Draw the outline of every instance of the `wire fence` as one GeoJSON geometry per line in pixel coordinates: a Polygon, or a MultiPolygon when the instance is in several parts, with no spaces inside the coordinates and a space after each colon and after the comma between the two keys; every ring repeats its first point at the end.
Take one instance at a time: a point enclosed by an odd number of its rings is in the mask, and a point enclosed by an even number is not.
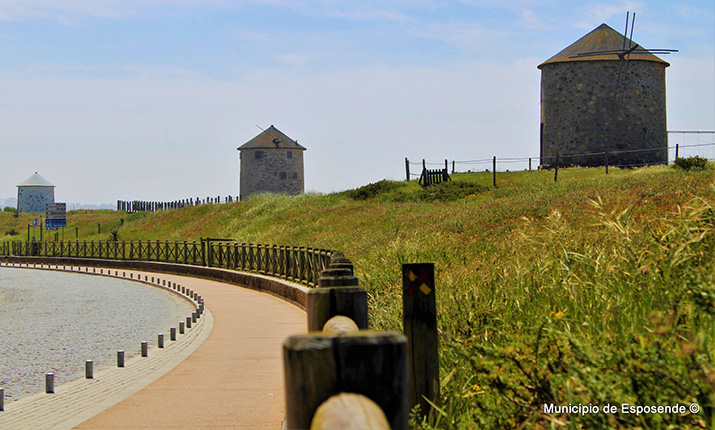
{"type": "MultiPolygon", "coordinates": [[[[602,166],[622,168],[631,168],[649,165],[672,163],[677,158],[698,156],[715,162],[715,142],[702,143],[678,144],[664,148],[654,148],[573,154],[560,154],[548,156],[520,157],[499,157],[465,160],[458,160],[439,162],[428,162],[424,160],[417,162],[409,161],[406,157],[406,180],[420,178],[422,170],[438,166],[447,170],[451,173],[459,173],[491,171],[501,172],[525,170],[550,169],[556,166],[562,167],[577,166],[602,166]],[[412,169],[413,166],[422,167],[422,169],[412,169]]],[[[698,132],[704,133],[715,135],[715,132],[698,132]]],[[[685,141],[693,141],[692,138],[685,141]]]]}

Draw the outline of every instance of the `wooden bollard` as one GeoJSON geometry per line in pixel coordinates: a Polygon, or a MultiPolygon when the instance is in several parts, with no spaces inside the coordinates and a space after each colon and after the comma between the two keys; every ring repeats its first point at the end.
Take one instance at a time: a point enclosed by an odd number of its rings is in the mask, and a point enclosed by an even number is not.
{"type": "Polygon", "coordinates": [[[196,323],[197,319],[197,314],[196,312],[192,312],[191,319],[192,323],[196,323]]]}
{"type": "Polygon", "coordinates": [[[420,404],[420,410],[423,415],[427,415],[432,408],[429,402],[436,404],[439,398],[439,363],[438,342],[434,272],[434,264],[429,262],[424,264],[402,264],[403,280],[403,319],[404,332],[408,340],[409,375],[410,383],[410,408],[420,404]]]}
{"type": "Polygon", "coordinates": [[[333,429],[350,430],[361,430],[365,429],[376,430],[390,430],[390,426],[382,409],[374,402],[363,395],[351,393],[342,393],[331,397],[318,407],[311,423],[310,430],[329,430],[333,429]]]}
{"type": "Polygon", "coordinates": [[[158,336],[158,340],[157,342],[158,348],[164,348],[164,334],[159,334],[158,336]]]}
{"type": "Polygon", "coordinates": [[[318,281],[318,287],[329,287],[338,286],[342,287],[357,286],[359,285],[358,278],[353,275],[351,269],[327,269],[322,271],[318,281]]]}
{"type": "Polygon", "coordinates": [[[318,288],[309,290],[306,296],[306,307],[308,326],[308,331],[320,331],[329,319],[337,315],[344,315],[354,320],[360,330],[368,328],[367,305],[367,292],[358,286],[359,282],[350,269],[343,268],[341,269],[329,269],[322,271],[318,283],[318,288]]]}
{"type": "Polygon", "coordinates": [[[4,411],[4,388],[0,388],[0,411],[4,411]]]}
{"type": "Polygon", "coordinates": [[[406,338],[400,333],[363,331],[339,336],[322,334],[313,334],[292,336],[285,341],[283,346],[286,393],[286,429],[291,430],[310,428],[312,419],[320,405],[336,393],[346,392],[364,395],[381,407],[392,430],[408,430],[408,403],[407,356],[406,338]]]}
{"type": "Polygon", "coordinates": [[[179,334],[184,334],[185,332],[185,324],[182,320],[182,322],[179,322],[179,334]]]}
{"type": "Polygon", "coordinates": [[[170,340],[172,341],[176,341],[177,336],[176,333],[176,327],[171,327],[170,330],[170,340]]]}
{"type": "Polygon", "coordinates": [[[123,368],[124,366],[125,368],[125,354],[123,350],[119,350],[121,351],[117,351],[117,367],[123,368]]]}
{"type": "Polygon", "coordinates": [[[148,357],[148,342],[144,341],[142,341],[141,344],[141,357],[148,357]]]}
{"type": "Polygon", "coordinates": [[[331,259],[328,268],[331,269],[349,269],[352,275],[354,271],[354,267],[351,261],[345,257],[343,253],[337,252],[333,252],[331,255],[331,259]]]}
{"type": "Polygon", "coordinates": [[[45,376],[45,392],[48,394],[53,394],[54,392],[54,373],[47,373],[45,376]]]}
{"type": "Polygon", "coordinates": [[[186,327],[187,329],[192,327],[192,318],[191,316],[187,316],[186,319],[186,327]]]}
{"type": "Polygon", "coordinates": [[[368,329],[368,313],[367,294],[365,290],[359,287],[331,287],[329,288],[317,288],[308,290],[306,297],[306,307],[308,327],[308,331],[320,331],[328,320],[337,315],[342,315],[351,318],[357,325],[361,329],[368,329]]]}
{"type": "Polygon", "coordinates": [[[86,360],[85,365],[85,378],[88,379],[93,379],[93,361],[91,360],[86,360]]]}

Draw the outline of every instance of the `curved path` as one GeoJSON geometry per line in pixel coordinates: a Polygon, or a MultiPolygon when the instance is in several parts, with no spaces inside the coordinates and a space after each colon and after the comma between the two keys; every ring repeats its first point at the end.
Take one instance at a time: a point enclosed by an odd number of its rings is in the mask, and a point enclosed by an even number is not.
{"type": "Polygon", "coordinates": [[[291,335],[306,332],[306,314],[298,308],[271,295],[213,281],[167,274],[126,271],[127,276],[140,273],[178,283],[197,292],[204,298],[207,311],[203,324],[214,323],[210,333],[200,346],[177,366],[154,382],[127,398],[128,385],[110,401],[86,409],[82,418],[92,417],[77,425],[77,417],[47,428],[108,429],[193,429],[211,428],[244,429],[280,429],[285,413],[282,349],[283,341],[291,335]]]}

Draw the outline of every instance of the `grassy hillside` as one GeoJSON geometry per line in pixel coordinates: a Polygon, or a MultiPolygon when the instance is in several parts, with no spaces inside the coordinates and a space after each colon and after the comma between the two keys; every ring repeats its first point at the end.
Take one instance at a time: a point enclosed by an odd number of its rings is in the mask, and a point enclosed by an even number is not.
{"type": "MultiPolygon", "coordinates": [[[[377,329],[401,330],[400,263],[434,261],[436,268],[443,393],[438,412],[423,428],[668,428],[701,428],[714,425],[715,389],[715,169],[685,171],[662,166],[634,170],[570,169],[559,170],[559,182],[553,183],[553,171],[500,173],[494,190],[491,173],[454,174],[454,182],[423,190],[415,183],[384,181],[340,194],[291,196],[262,195],[236,204],[203,206],[152,214],[130,214],[107,211],[77,211],[69,213],[65,239],[74,240],[76,226],[80,240],[109,240],[113,230],[120,240],[195,240],[206,236],[232,238],[241,242],[307,246],[340,250],[354,261],[360,282],[369,292],[371,325],[377,329]],[[698,414],[632,414],[620,410],[620,405],[687,405],[696,401],[702,409],[698,414]],[[558,405],[619,405],[618,413],[580,414],[544,414],[544,403],[558,405]]],[[[0,240],[26,239],[29,215],[0,214],[0,240]],[[1,235],[15,229],[20,236],[1,235]]]]}

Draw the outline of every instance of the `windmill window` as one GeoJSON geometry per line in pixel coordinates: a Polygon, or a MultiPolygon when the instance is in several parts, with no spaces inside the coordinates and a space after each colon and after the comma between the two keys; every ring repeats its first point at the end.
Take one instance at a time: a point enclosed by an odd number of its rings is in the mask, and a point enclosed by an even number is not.
{"type": "Polygon", "coordinates": [[[287,154],[286,153],[288,159],[292,159],[293,153],[290,151],[288,151],[287,154]]]}
{"type": "Polygon", "coordinates": [[[259,160],[260,159],[263,157],[263,151],[256,151],[255,154],[255,159],[259,160]]]}
{"type": "Polygon", "coordinates": [[[297,179],[297,173],[295,172],[293,173],[292,174],[292,179],[297,179]]]}
{"type": "Polygon", "coordinates": [[[285,172],[281,172],[280,175],[280,179],[285,180],[287,177],[287,173],[285,172]]]}

